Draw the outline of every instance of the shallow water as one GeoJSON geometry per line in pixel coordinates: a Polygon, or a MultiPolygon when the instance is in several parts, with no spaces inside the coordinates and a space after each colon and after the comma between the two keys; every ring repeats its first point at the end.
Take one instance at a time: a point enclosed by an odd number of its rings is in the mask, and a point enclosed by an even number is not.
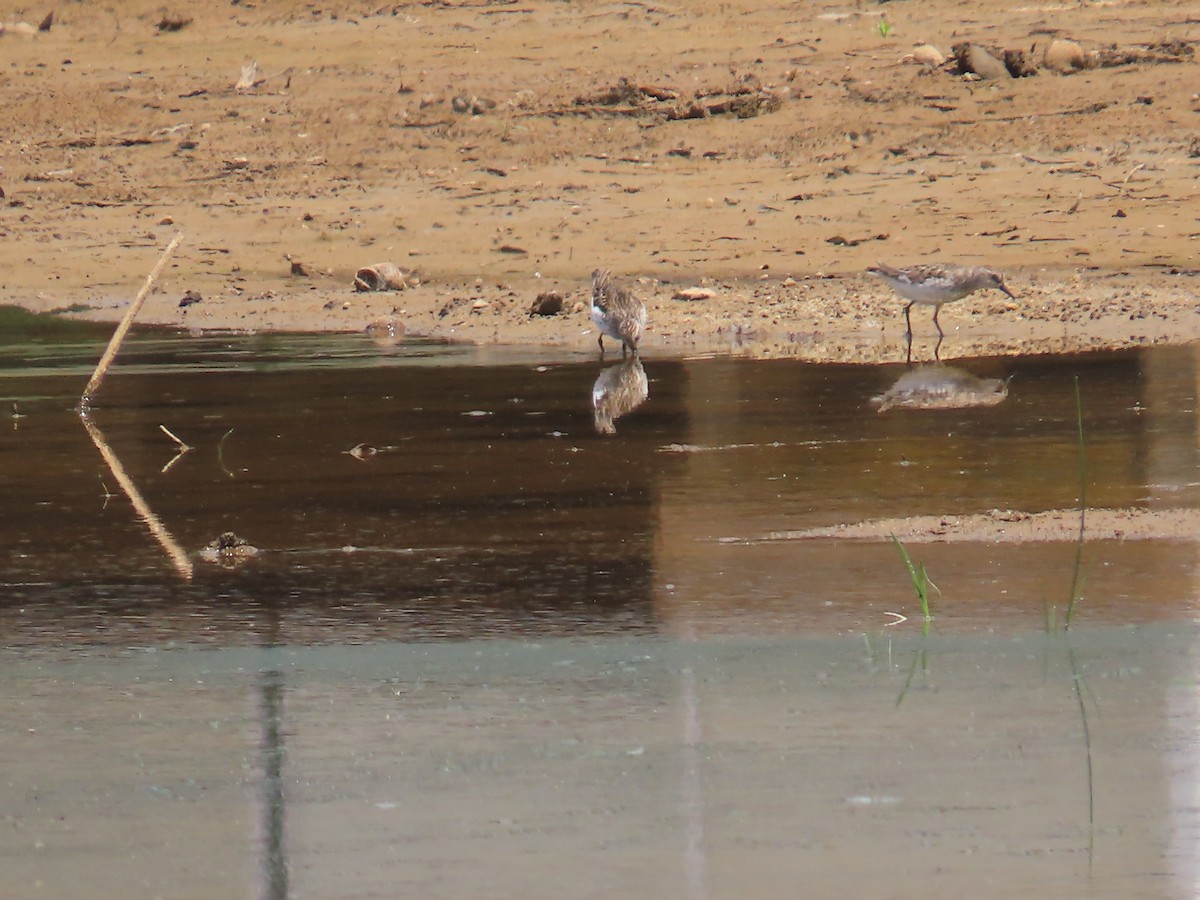
{"type": "Polygon", "coordinates": [[[645,359],[649,399],[614,420],[615,435],[596,433],[592,387],[605,368],[590,355],[409,345],[383,349],[358,336],[140,337],[124,350],[91,417],[158,528],[139,516],[72,407],[103,342],[103,331],[25,332],[0,351],[0,510],[4,696],[0,801],[9,827],[0,842],[7,897],[772,896],[905,896],[922,885],[953,896],[1193,896],[1197,881],[1196,542],[1097,542],[1083,548],[1084,591],[1070,634],[1045,632],[1048,609],[1060,620],[1072,585],[1075,545],[934,544],[911,548],[941,590],[928,638],[916,620],[912,588],[892,545],[761,540],[770,533],[884,516],[1074,507],[1080,490],[1074,380],[1080,379],[1090,505],[1193,508],[1198,502],[1195,350],[961,363],[972,375],[1011,379],[1003,402],[981,408],[876,411],[871,402],[906,370],[721,359],[645,359]],[[264,551],[229,568],[200,560],[198,550],[230,530],[264,551]],[[195,448],[179,457],[160,424],[195,448]]]}

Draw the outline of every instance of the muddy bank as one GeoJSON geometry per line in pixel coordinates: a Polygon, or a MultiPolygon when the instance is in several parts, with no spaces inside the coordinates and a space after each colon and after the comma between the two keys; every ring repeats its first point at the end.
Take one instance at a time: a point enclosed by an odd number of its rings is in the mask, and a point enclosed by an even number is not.
{"type": "Polygon", "coordinates": [[[1088,508],[1084,517],[1082,535],[1080,510],[1049,510],[1033,513],[1014,510],[995,510],[973,515],[941,515],[892,518],[796,531],[777,532],[764,536],[764,540],[806,540],[829,539],[865,541],[888,541],[893,536],[910,543],[959,542],[1001,542],[1005,543],[1113,540],[1164,540],[1195,541],[1200,539],[1200,509],[1100,509],[1088,508]]]}
{"type": "MultiPolygon", "coordinates": [[[[0,300],[112,320],[176,229],[188,236],[143,320],[203,328],[358,330],[391,316],[411,334],[485,342],[590,343],[581,304],[586,275],[599,264],[643,281],[653,320],[647,347],[748,351],[821,360],[894,359],[903,330],[900,303],[861,271],[880,258],[896,263],[942,260],[988,264],[1004,271],[1020,300],[980,294],[946,310],[944,357],[1191,341],[1200,331],[1195,312],[1196,175],[1199,170],[1197,68],[1185,4],[1073,10],[1067,22],[1049,8],[927,4],[866,10],[826,3],[800,10],[707,2],[682,8],[603,4],[374,5],[341,0],[318,7],[297,3],[195,9],[174,18],[149,2],[58,10],[47,31],[10,29],[0,36],[11,67],[1,119],[4,151],[0,300]],[[381,261],[416,271],[420,286],[380,294],[352,292],[356,272],[381,261]],[[565,294],[562,315],[530,319],[529,306],[546,289],[565,294]],[[1032,78],[983,71],[1011,49],[1032,78]],[[965,42],[981,71],[965,74],[950,50],[965,42]],[[705,300],[674,300],[679,287],[712,287],[705,300]]],[[[932,355],[930,323],[918,314],[916,355],[932,355]]]]}
{"type": "MultiPolygon", "coordinates": [[[[423,284],[400,293],[362,293],[334,286],[297,298],[278,293],[249,302],[209,295],[201,305],[162,291],[150,301],[138,321],[189,328],[261,331],[367,331],[374,335],[421,337],[484,344],[531,343],[594,351],[595,337],[589,314],[586,282],[516,280],[494,284],[423,284]],[[555,291],[564,297],[563,310],[551,317],[529,312],[538,295],[555,291]]],[[[642,345],[644,352],[667,355],[719,352],[823,362],[897,362],[906,359],[904,303],[866,273],[825,278],[766,282],[702,279],[714,295],[699,301],[677,299],[681,284],[646,278],[632,282],[649,307],[650,324],[642,345]]],[[[980,294],[946,307],[940,319],[947,334],[940,347],[928,308],[914,308],[913,360],[945,359],[1037,353],[1066,353],[1190,342],[1200,336],[1200,312],[1195,299],[1195,278],[1187,276],[1098,273],[1019,274],[1011,279],[1019,285],[1019,302],[980,294]]],[[[118,318],[128,300],[116,297],[74,314],[103,321],[118,318]]]]}

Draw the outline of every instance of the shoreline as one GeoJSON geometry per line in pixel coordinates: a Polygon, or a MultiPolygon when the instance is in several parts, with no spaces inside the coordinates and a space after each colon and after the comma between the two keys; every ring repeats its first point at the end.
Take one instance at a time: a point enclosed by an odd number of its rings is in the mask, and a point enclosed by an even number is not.
{"type": "MultiPolygon", "coordinates": [[[[325,275],[315,287],[311,278],[261,279],[240,295],[204,294],[205,281],[175,273],[167,273],[139,316],[138,324],[190,330],[278,333],[371,333],[382,342],[410,337],[465,344],[573,347],[586,354],[594,347],[595,332],[587,316],[587,284],[534,278],[496,283],[425,283],[397,292],[356,292],[325,275]],[[562,312],[553,316],[533,316],[529,310],[539,292],[556,289],[563,297],[562,312]],[[178,306],[186,289],[203,297],[189,306],[178,306]]],[[[800,279],[701,281],[714,296],[699,300],[674,299],[678,289],[697,282],[666,283],[646,277],[627,280],[646,301],[651,319],[641,348],[646,355],[726,354],[766,358],[791,358],[818,363],[894,363],[905,361],[903,301],[868,274],[800,279]]],[[[939,352],[941,361],[1004,356],[1073,353],[1188,344],[1200,339],[1199,273],[1065,272],[1007,273],[1018,299],[1013,301],[996,292],[983,292],[944,306],[941,317],[946,335],[939,352]]],[[[916,306],[913,312],[913,362],[933,361],[936,341],[930,309],[916,306]]],[[[85,310],[57,313],[67,318],[109,323],[121,318],[129,300],[92,298],[85,310]]],[[[35,302],[15,303],[36,313],[70,309],[68,297],[44,293],[35,302]]]]}
{"type": "MultiPolygon", "coordinates": [[[[194,8],[176,30],[163,30],[161,4],[131,0],[118,17],[84,4],[59,9],[46,33],[0,35],[10,66],[7,101],[0,114],[0,298],[36,311],[86,306],[85,319],[115,320],[175,231],[187,235],[138,321],[179,327],[352,332],[390,315],[410,333],[477,343],[586,344],[587,314],[575,312],[595,267],[638,282],[652,318],[645,349],[687,347],[818,361],[892,362],[903,353],[902,302],[864,270],[875,262],[985,265],[1003,273],[1019,299],[979,293],[944,308],[942,359],[1187,343],[1199,339],[1196,186],[1200,170],[1200,54],[1179,27],[1182,3],[1073,9],[1067,35],[1095,68],[1035,66],[1036,78],[960,71],[953,62],[917,64],[913,47],[975,40],[996,47],[1049,50],[1044,9],[986,2],[966,9],[943,0],[888,9],[887,30],[865,11],[702,2],[675,9],[529,3],[507,16],[487,4],[377,7],[354,0],[194,8]],[[382,262],[417,270],[422,284],[395,294],[353,293],[355,271],[382,262]],[[563,318],[529,319],[528,307],[545,288],[565,295],[563,318]],[[673,300],[676,286],[711,288],[709,300],[673,300]],[[203,299],[181,310],[187,291],[203,299]]],[[[913,316],[917,359],[932,356],[933,325],[921,308],[913,316]]]]}

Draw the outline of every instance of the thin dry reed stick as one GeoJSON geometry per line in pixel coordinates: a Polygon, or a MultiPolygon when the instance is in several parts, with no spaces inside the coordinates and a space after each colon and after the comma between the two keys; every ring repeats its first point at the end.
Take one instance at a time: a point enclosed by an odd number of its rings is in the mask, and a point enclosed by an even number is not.
{"type": "Polygon", "coordinates": [[[76,408],[81,414],[85,414],[100,386],[138,312],[149,294],[171,255],[183,238],[183,233],[179,232],[171,240],[130,305],[124,317],[117,327],[107,347],[83,393],[76,408]]]}

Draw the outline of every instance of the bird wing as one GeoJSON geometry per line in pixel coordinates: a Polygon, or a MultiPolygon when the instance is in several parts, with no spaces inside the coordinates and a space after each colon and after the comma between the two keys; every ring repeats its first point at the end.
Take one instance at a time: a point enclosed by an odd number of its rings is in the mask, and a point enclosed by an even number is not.
{"type": "Polygon", "coordinates": [[[934,264],[921,264],[905,268],[902,273],[903,277],[912,284],[922,284],[928,281],[954,281],[960,273],[959,267],[936,263],[934,264]]]}

